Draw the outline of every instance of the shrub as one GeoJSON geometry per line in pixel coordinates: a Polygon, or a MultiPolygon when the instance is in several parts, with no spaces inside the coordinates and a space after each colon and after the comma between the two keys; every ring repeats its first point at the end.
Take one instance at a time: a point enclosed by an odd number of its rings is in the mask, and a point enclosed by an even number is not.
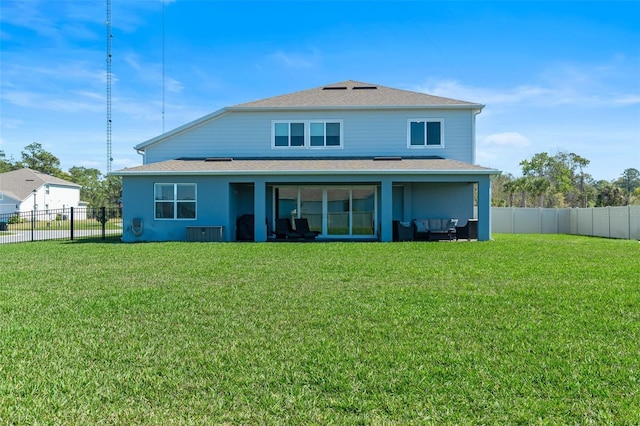
{"type": "Polygon", "coordinates": [[[15,224],[22,223],[23,221],[20,216],[19,214],[15,213],[9,218],[8,223],[9,224],[15,224]]]}

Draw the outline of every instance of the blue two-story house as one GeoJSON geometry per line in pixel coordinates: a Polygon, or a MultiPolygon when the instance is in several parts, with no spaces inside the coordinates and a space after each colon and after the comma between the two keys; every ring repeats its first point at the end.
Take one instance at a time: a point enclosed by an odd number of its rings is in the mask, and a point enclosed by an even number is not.
{"type": "Polygon", "coordinates": [[[491,177],[500,171],[475,165],[475,122],[484,105],[353,81],[346,81],[325,86],[227,107],[140,144],[134,148],[143,156],[143,165],[113,172],[123,178],[123,242],[188,240],[189,229],[212,227],[224,231],[217,236],[226,242],[239,239],[238,218],[251,218],[251,239],[265,242],[271,238],[277,218],[306,218],[320,239],[392,241],[392,222],[429,218],[456,218],[461,226],[477,214],[478,240],[490,240],[491,177]]]}

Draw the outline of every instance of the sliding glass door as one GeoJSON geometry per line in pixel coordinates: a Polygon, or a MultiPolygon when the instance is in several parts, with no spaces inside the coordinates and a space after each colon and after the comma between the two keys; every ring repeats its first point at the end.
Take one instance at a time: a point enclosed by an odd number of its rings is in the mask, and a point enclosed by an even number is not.
{"type": "Polygon", "coordinates": [[[325,189],[327,196],[326,210],[327,212],[327,230],[326,234],[334,236],[337,235],[350,235],[350,227],[351,223],[350,218],[350,189],[336,188],[325,189]]]}
{"type": "Polygon", "coordinates": [[[311,231],[316,231],[322,233],[322,217],[323,195],[323,191],[321,188],[305,187],[299,187],[299,205],[300,217],[307,219],[311,231]]]}
{"type": "Polygon", "coordinates": [[[325,236],[336,237],[345,236],[343,237],[376,236],[376,196],[376,186],[279,186],[274,190],[274,217],[291,219],[293,224],[295,218],[302,217],[307,219],[311,229],[325,236]]]}

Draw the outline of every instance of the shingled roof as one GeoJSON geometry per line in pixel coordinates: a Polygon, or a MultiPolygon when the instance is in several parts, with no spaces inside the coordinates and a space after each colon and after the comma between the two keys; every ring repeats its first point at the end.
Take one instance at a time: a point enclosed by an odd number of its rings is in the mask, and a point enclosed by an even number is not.
{"type": "Polygon", "coordinates": [[[0,192],[20,201],[24,200],[32,194],[34,190],[39,188],[46,183],[79,188],[80,185],[37,171],[27,168],[16,170],[0,174],[0,192]]]}
{"type": "Polygon", "coordinates": [[[464,162],[436,157],[426,158],[375,157],[371,158],[304,158],[238,159],[227,158],[189,159],[168,160],[125,169],[112,173],[116,175],[150,175],[173,174],[177,172],[181,174],[210,175],[216,174],[220,175],[247,174],[268,175],[297,174],[312,175],[333,174],[342,172],[352,174],[456,174],[498,174],[497,170],[470,164],[464,162]]]}
{"type": "Polygon", "coordinates": [[[384,86],[349,80],[342,82],[336,83],[311,89],[235,105],[231,109],[257,108],[322,107],[379,107],[383,106],[394,107],[424,107],[428,106],[449,107],[484,108],[481,104],[457,100],[416,92],[391,88],[384,86]]]}

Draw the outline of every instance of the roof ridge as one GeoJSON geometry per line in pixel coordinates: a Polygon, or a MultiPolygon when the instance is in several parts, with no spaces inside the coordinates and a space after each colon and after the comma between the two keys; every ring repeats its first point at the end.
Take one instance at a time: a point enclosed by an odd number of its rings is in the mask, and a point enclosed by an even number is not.
{"type": "Polygon", "coordinates": [[[380,107],[435,107],[482,108],[483,105],[471,102],[442,97],[420,92],[394,88],[386,86],[353,80],[346,80],[339,82],[324,85],[313,88],[265,98],[235,105],[230,109],[239,108],[325,108],[380,107]],[[354,90],[364,88],[377,90],[354,90]]]}

